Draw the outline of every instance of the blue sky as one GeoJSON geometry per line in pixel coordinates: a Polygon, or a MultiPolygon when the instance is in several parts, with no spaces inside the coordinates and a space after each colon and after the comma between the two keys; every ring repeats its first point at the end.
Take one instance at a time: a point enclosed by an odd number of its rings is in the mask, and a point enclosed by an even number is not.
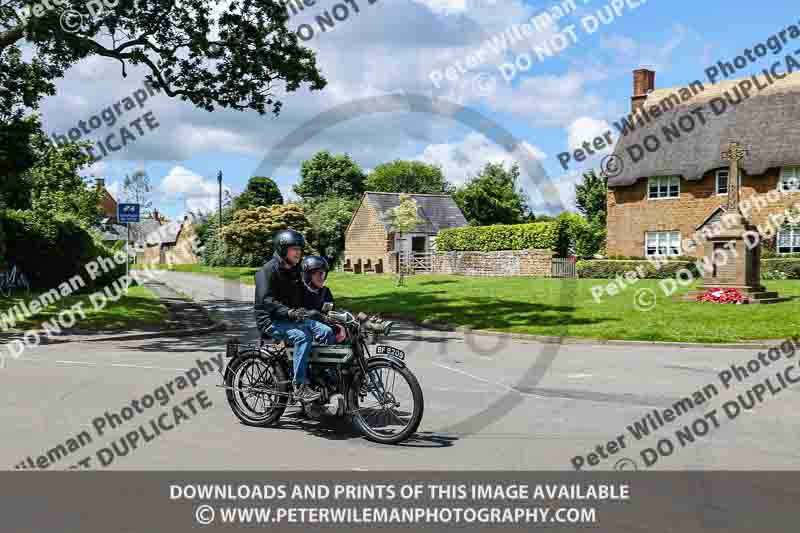
{"type": "MultiPolygon", "coordinates": [[[[702,3],[629,0],[619,16],[589,35],[581,22],[609,4],[600,0],[576,0],[578,8],[500,55],[491,55],[456,81],[442,81],[437,89],[430,74],[466,59],[487,41],[515,24],[519,25],[563,2],[479,0],[354,0],[360,9],[325,33],[319,33],[306,44],[317,52],[319,64],[330,85],[314,94],[304,90],[283,95],[284,109],[279,117],[222,110],[209,113],[160,94],[121,116],[115,127],[97,129],[102,138],[149,111],[160,125],[88,170],[87,177],[103,177],[118,197],[123,176],[143,167],[156,185],[155,206],[171,217],[180,217],[187,208],[209,208],[215,200],[216,172],[222,169],[227,189],[239,193],[273,147],[303,124],[332,109],[367,98],[410,93],[443,99],[479,112],[515,136],[539,161],[559,194],[555,208],[572,208],[574,185],[583,170],[597,166],[603,154],[563,171],[556,156],[602,133],[630,107],[633,68],[646,67],[656,71],[656,87],[682,86],[698,78],[705,82],[704,69],[720,60],[731,61],[736,55],[800,19],[789,1],[770,1],[768,9],[752,4],[707,0],[702,3]],[[571,24],[578,39],[557,55],[537,62],[531,44],[569,34],[571,24]],[[525,52],[535,58],[528,70],[505,82],[498,67],[525,52]]],[[[298,144],[288,155],[283,166],[269,171],[287,195],[297,178],[299,163],[321,149],[349,153],[366,169],[393,159],[418,159],[441,165],[448,180],[461,184],[488,161],[512,161],[514,157],[486,136],[445,116],[402,112],[361,114],[298,144]]],[[[78,122],[131,95],[140,86],[144,71],[128,68],[129,77],[123,80],[118,63],[101,58],[92,58],[74,67],[58,85],[57,95],[45,99],[42,109],[45,131],[64,134],[78,122]]],[[[317,0],[315,5],[289,20],[290,28],[309,23],[338,4],[340,0],[317,0]]],[[[522,178],[536,212],[545,209],[541,188],[528,175],[522,178]]],[[[754,73],[773,62],[766,58],[741,74],[754,73]]]]}

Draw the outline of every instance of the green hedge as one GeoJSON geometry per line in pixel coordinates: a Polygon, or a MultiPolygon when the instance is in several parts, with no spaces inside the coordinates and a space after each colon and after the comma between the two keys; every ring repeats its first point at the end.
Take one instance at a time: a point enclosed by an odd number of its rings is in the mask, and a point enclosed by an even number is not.
{"type": "MultiPolygon", "coordinates": [[[[698,259],[687,257],[668,261],[659,270],[648,260],[588,260],[578,261],[576,267],[579,278],[611,279],[619,275],[623,276],[630,271],[635,271],[639,265],[644,265],[645,279],[659,279],[675,277],[676,273],[684,267],[689,269],[695,276],[700,275],[695,265],[698,259]]],[[[761,274],[763,279],[771,280],[778,279],[800,279],[800,258],[778,258],[774,259],[761,259],[761,274]]]]}
{"type": "Polygon", "coordinates": [[[638,260],[583,260],[577,262],[576,267],[579,278],[611,279],[619,275],[624,277],[627,272],[633,271],[638,272],[637,267],[642,267],[643,279],[655,279],[674,278],[680,269],[687,268],[697,278],[698,271],[694,261],[669,261],[663,264],[660,269],[656,268],[655,264],[648,261],[638,260]]]}
{"type": "Polygon", "coordinates": [[[109,284],[126,271],[124,265],[115,264],[115,268],[92,281],[86,270],[86,264],[100,257],[113,257],[113,250],[106,246],[75,221],[67,218],[50,218],[46,220],[39,220],[32,211],[8,210],[0,212],[0,220],[5,232],[6,259],[8,263],[13,263],[29,276],[33,289],[50,289],[76,275],[81,275],[88,288],[109,284]]]}
{"type": "Polygon", "coordinates": [[[762,279],[800,279],[800,259],[796,258],[782,258],[762,259],[761,264],[761,275],[762,279]]]}
{"type": "Polygon", "coordinates": [[[558,221],[523,224],[468,227],[442,230],[438,234],[436,241],[437,250],[444,251],[481,251],[486,252],[504,250],[544,249],[560,252],[559,248],[564,247],[564,235],[566,231],[566,226],[558,221]]]}

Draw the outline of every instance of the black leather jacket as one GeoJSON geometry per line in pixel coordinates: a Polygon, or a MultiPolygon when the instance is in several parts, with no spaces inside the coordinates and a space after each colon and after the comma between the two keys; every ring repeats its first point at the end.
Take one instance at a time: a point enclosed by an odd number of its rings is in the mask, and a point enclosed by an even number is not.
{"type": "Polygon", "coordinates": [[[305,289],[302,284],[299,266],[295,266],[290,269],[281,268],[282,262],[280,256],[274,255],[255,275],[255,282],[256,286],[254,307],[258,329],[263,332],[276,320],[288,320],[288,310],[303,307],[303,301],[305,289]]]}
{"type": "Polygon", "coordinates": [[[324,303],[329,302],[334,303],[334,299],[332,293],[328,287],[323,287],[316,294],[304,288],[303,308],[310,310],[316,310],[321,311],[324,303]]]}

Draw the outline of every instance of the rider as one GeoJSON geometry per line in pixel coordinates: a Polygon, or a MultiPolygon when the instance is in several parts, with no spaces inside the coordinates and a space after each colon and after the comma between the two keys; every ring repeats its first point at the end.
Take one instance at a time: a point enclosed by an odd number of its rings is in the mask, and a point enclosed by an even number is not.
{"type": "MultiPolygon", "coordinates": [[[[307,309],[321,311],[325,303],[329,303],[334,304],[334,300],[331,290],[325,284],[329,267],[328,261],[324,258],[320,256],[307,256],[303,258],[301,265],[302,280],[305,288],[303,302],[303,307],[307,309]]],[[[346,333],[342,326],[336,325],[336,343],[342,342],[346,338],[346,333]]]]}
{"type": "Polygon", "coordinates": [[[299,264],[305,242],[304,236],[295,230],[287,229],[277,233],[274,239],[274,256],[256,273],[255,308],[257,326],[260,332],[280,341],[284,341],[295,348],[294,359],[294,397],[303,402],[310,402],[319,398],[320,394],[309,387],[307,373],[309,357],[314,339],[318,339],[325,344],[335,344],[335,337],[332,329],[317,319],[323,318],[319,310],[308,310],[303,307],[304,289],[301,281],[299,264]]]}
{"type": "Polygon", "coordinates": [[[325,282],[329,268],[327,260],[319,256],[307,256],[302,259],[301,267],[302,279],[305,290],[304,294],[303,307],[310,309],[322,310],[323,305],[328,302],[334,303],[333,295],[328,287],[325,287],[325,282]]]}

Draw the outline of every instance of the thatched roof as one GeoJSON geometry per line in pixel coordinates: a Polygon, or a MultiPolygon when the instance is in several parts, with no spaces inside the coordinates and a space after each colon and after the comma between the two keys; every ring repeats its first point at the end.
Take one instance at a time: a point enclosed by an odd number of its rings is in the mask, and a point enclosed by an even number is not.
{"type": "MultiPolygon", "coordinates": [[[[789,74],[785,79],[769,81],[764,74],[757,77],[760,85],[769,87],[759,90],[754,86],[750,91],[751,97],[734,106],[729,103],[725,112],[716,115],[710,105],[715,98],[719,109],[719,98],[737,101],[740,97],[733,89],[741,80],[724,81],[714,85],[705,85],[705,90],[660,116],[649,124],[619,138],[614,154],[622,158],[624,169],[618,176],[609,178],[609,187],[631,185],[641,178],[653,176],[677,175],[689,180],[699,180],[709,170],[729,166],[721,155],[731,141],[739,142],[749,153],[741,165],[748,175],[763,174],[768,168],[800,164],[800,74],[789,74]],[[680,137],[669,142],[663,130],[665,126],[670,127],[685,115],[699,108],[706,120],[704,126],[695,114],[697,125],[691,133],[682,132],[680,137]],[[652,134],[656,136],[662,144],[655,152],[647,152],[641,161],[634,163],[627,149],[634,144],[642,145],[645,137],[652,134]]],[[[681,88],[658,89],[650,93],[644,103],[645,109],[650,109],[671,95],[679,92],[681,88]]]]}
{"type": "MultiPolygon", "coordinates": [[[[448,195],[420,194],[408,194],[418,203],[418,214],[421,222],[411,233],[421,233],[436,234],[442,229],[446,229],[467,226],[468,222],[452,197],[448,195]]],[[[367,192],[364,197],[364,201],[377,210],[382,223],[388,232],[394,231],[391,225],[390,215],[389,211],[400,204],[400,193],[367,192]]]]}

